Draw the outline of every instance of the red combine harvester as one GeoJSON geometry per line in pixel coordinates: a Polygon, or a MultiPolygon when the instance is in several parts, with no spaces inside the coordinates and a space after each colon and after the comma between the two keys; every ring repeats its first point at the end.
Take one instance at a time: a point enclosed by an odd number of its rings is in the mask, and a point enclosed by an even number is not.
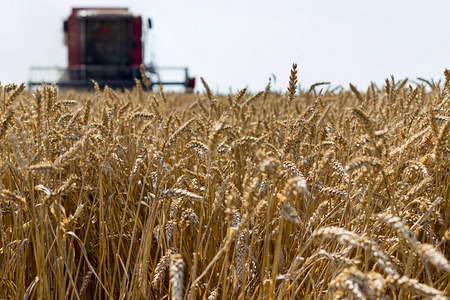
{"type": "MultiPolygon", "coordinates": [[[[59,72],[59,78],[56,84],[61,87],[93,87],[92,79],[101,86],[107,85],[113,88],[132,87],[135,83],[135,78],[142,80],[140,69],[143,59],[144,48],[143,43],[143,33],[145,29],[140,16],[135,16],[129,12],[127,8],[73,8],[70,16],[64,23],[64,41],[68,48],[68,68],[54,67],[31,67],[29,85],[40,85],[47,79],[41,75],[47,72],[59,72]],[[33,80],[40,74],[39,80],[33,80]]],[[[188,68],[184,67],[155,67],[152,63],[145,66],[145,73],[153,85],[175,85],[184,86],[186,90],[192,90],[195,86],[195,78],[189,77],[188,68]],[[184,80],[174,81],[161,81],[160,71],[170,71],[183,72],[184,80]]],[[[151,29],[151,20],[148,18],[148,29],[151,29]]]]}

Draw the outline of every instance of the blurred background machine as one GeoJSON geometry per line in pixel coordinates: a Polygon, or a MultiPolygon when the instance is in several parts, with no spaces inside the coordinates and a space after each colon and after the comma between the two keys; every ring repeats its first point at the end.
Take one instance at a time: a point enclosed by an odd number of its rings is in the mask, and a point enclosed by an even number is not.
{"type": "MultiPolygon", "coordinates": [[[[151,19],[146,19],[147,23],[145,27],[141,17],[134,15],[126,8],[73,8],[70,15],[63,25],[64,33],[64,42],[68,49],[68,67],[47,67],[39,66],[31,67],[29,85],[40,85],[48,79],[43,75],[49,72],[58,73],[56,84],[61,87],[68,87],[73,88],[93,86],[92,79],[102,87],[106,85],[112,88],[128,88],[136,84],[135,78],[142,80],[141,64],[144,64],[144,44],[145,34],[152,28],[151,19]]],[[[195,77],[189,77],[188,67],[158,67],[151,63],[143,66],[145,75],[153,85],[173,85],[182,86],[188,91],[192,91],[195,86],[195,77]],[[181,72],[182,79],[178,80],[161,81],[161,72],[181,72]]]]}

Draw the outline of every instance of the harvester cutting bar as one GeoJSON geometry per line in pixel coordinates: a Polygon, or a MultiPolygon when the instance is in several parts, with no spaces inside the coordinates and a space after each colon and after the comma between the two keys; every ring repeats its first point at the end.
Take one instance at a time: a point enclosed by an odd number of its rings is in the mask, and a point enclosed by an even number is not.
{"type": "MultiPolygon", "coordinates": [[[[43,84],[41,83],[50,84],[54,81],[59,87],[87,88],[95,86],[93,81],[97,82],[101,87],[108,86],[114,88],[129,88],[135,85],[135,78],[142,80],[142,76],[139,67],[101,66],[92,66],[80,65],[82,66],[66,68],[55,66],[51,67],[47,66],[36,66],[30,68],[30,79],[28,83],[31,87],[43,84]]],[[[147,66],[145,69],[146,75],[152,87],[162,85],[183,86],[186,90],[193,89],[195,85],[195,78],[190,78],[188,68],[184,67],[161,67],[147,66]],[[184,76],[184,81],[167,81],[161,80],[160,71],[182,71],[184,76]]]]}

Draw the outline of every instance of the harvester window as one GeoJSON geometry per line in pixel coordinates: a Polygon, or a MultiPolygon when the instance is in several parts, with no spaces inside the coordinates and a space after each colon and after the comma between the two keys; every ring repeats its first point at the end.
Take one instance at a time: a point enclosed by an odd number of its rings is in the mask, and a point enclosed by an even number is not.
{"type": "Polygon", "coordinates": [[[129,64],[130,57],[129,52],[129,31],[128,20],[124,19],[106,20],[100,20],[93,19],[87,20],[86,29],[86,64],[91,65],[120,65],[124,66],[129,64]]]}

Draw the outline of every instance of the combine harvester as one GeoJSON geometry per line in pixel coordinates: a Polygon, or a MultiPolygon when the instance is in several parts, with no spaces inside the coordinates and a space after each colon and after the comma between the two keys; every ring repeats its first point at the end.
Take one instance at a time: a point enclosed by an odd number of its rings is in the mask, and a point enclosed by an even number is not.
{"type": "MultiPolygon", "coordinates": [[[[135,78],[142,80],[140,67],[143,62],[144,45],[143,38],[145,29],[142,23],[142,17],[131,14],[127,8],[73,8],[71,14],[64,23],[64,42],[68,47],[68,67],[31,67],[29,85],[31,86],[40,85],[47,80],[42,74],[51,72],[59,74],[56,83],[59,87],[80,88],[88,88],[93,86],[93,80],[103,87],[107,85],[112,88],[132,87],[135,83],[135,78]],[[38,76],[40,80],[35,80],[38,76]]],[[[192,91],[195,86],[195,78],[189,76],[188,67],[157,67],[152,63],[144,65],[146,77],[150,79],[151,85],[174,85],[183,86],[186,91],[192,91]],[[160,71],[168,71],[183,72],[184,80],[162,81],[160,75],[160,71]]],[[[151,29],[151,20],[148,18],[148,29],[151,29]]]]}

